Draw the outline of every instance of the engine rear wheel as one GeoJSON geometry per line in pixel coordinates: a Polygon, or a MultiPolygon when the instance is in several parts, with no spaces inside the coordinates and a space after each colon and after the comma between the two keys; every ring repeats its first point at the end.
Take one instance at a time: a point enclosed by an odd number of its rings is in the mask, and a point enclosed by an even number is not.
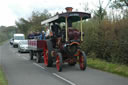
{"type": "Polygon", "coordinates": [[[56,60],[56,67],[59,72],[63,71],[62,70],[62,57],[61,53],[57,53],[56,60]]]}
{"type": "Polygon", "coordinates": [[[53,64],[52,55],[51,57],[51,52],[53,49],[53,48],[52,44],[50,40],[47,40],[46,43],[47,46],[45,47],[43,53],[44,51],[43,55],[44,53],[44,64],[48,67],[52,66],[53,64]]]}
{"type": "Polygon", "coordinates": [[[80,54],[79,58],[79,62],[80,68],[81,70],[85,70],[87,66],[87,61],[86,56],[83,50],[80,54]]]}

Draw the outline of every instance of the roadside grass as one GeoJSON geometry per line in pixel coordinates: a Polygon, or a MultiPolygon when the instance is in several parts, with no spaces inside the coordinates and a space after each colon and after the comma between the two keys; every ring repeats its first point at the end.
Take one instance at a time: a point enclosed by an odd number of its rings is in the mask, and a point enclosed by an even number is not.
{"type": "Polygon", "coordinates": [[[3,72],[0,66],[0,85],[8,85],[7,80],[6,80],[3,72]]]}
{"type": "Polygon", "coordinates": [[[88,58],[87,60],[88,66],[93,68],[102,70],[108,72],[109,72],[120,75],[126,77],[128,77],[128,66],[125,65],[115,64],[108,62],[105,61],[100,59],[96,59],[88,58]]]}
{"type": "Polygon", "coordinates": [[[0,42],[0,45],[2,45],[2,42],[0,42]]]}
{"type": "MultiPolygon", "coordinates": [[[[8,85],[8,84],[3,71],[2,70],[1,65],[0,68],[0,85],[8,85]]],[[[1,42],[0,43],[1,46],[5,41],[1,42]]]]}
{"type": "Polygon", "coordinates": [[[6,41],[1,41],[0,44],[1,45],[8,40],[4,40],[6,41]]]}

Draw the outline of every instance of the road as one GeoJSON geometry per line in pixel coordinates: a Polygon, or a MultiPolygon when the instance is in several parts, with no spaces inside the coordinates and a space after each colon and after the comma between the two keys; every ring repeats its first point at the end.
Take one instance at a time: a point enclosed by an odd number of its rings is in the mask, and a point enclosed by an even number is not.
{"type": "Polygon", "coordinates": [[[7,79],[8,81],[8,85],[128,85],[128,78],[126,78],[116,75],[98,70],[93,69],[88,67],[85,71],[82,71],[80,70],[78,65],[74,66],[69,66],[65,64],[63,66],[63,71],[61,72],[57,72],[57,71],[54,64],[53,67],[51,67],[47,68],[43,63],[37,64],[34,60],[32,61],[29,60],[29,54],[27,53],[23,53],[21,54],[17,52],[17,48],[12,48],[14,47],[10,46],[8,42],[7,42],[0,46],[0,64],[1,64],[4,71],[7,79]]]}

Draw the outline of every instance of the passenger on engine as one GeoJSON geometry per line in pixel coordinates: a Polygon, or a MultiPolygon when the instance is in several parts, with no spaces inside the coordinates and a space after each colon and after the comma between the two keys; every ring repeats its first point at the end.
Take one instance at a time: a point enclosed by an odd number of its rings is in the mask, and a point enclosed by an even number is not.
{"type": "Polygon", "coordinates": [[[56,42],[58,37],[60,37],[60,33],[61,29],[59,25],[57,23],[56,25],[54,21],[52,27],[51,25],[51,30],[53,34],[52,39],[53,47],[56,48],[56,42]]]}
{"type": "Polygon", "coordinates": [[[34,33],[34,39],[40,39],[40,32],[38,31],[34,33]]]}
{"type": "Polygon", "coordinates": [[[50,30],[47,26],[46,28],[46,32],[45,37],[48,39],[50,36],[50,30]]]}
{"type": "Polygon", "coordinates": [[[51,27],[52,33],[53,31],[53,36],[55,37],[59,37],[61,28],[60,27],[57,23],[56,25],[54,21],[53,24],[51,27]]]}

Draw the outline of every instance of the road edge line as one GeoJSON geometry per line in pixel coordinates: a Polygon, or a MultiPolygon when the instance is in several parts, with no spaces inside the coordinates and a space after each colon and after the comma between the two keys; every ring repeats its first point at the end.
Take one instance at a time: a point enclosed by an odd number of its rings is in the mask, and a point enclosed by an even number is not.
{"type": "Polygon", "coordinates": [[[66,79],[55,73],[52,73],[53,75],[63,80],[72,85],[76,85],[76,84],[66,79]]]}
{"type": "Polygon", "coordinates": [[[23,59],[28,60],[30,60],[28,58],[24,57],[23,58],[23,59]]]}
{"type": "Polygon", "coordinates": [[[35,65],[43,69],[45,69],[45,68],[36,63],[32,63],[35,65]]]}

